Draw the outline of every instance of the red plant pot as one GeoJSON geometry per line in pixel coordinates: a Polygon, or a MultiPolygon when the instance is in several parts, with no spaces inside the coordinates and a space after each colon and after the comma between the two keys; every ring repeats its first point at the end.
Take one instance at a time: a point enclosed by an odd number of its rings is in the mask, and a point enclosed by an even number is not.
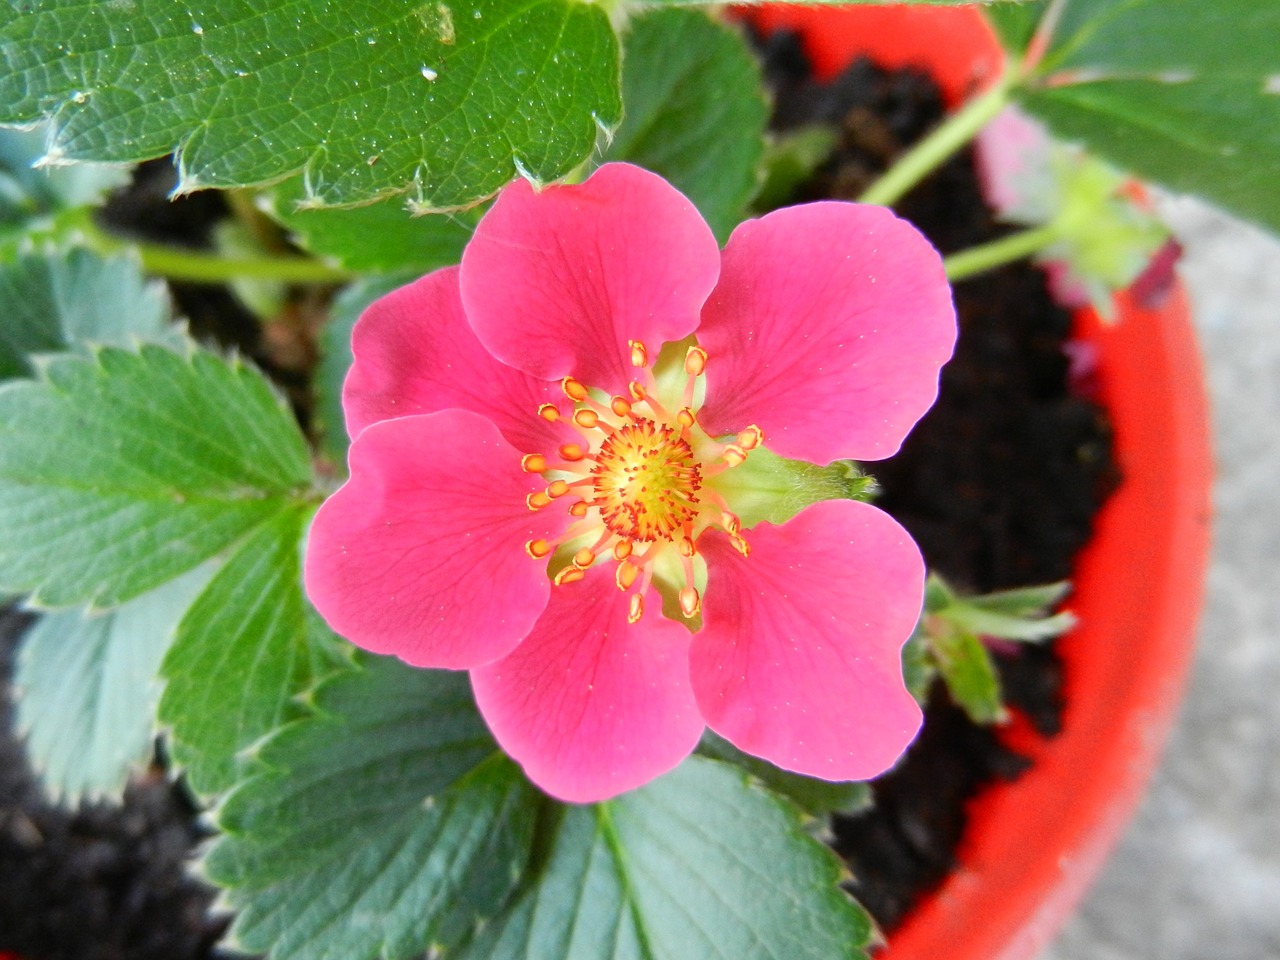
{"type": "MultiPolygon", "coordinates": [[[[1018,724],[1006,736],[1036,762],[1029,772],[1013,783],[994,786],[975,799],[955,870],[890,936],[884,960],[1030,960],[1049,942],[1094,877],[1136,806],[1174,720],[1192,655],[1208,549],[1212,463],[1200,362],[1183,289],[1176,287],[1161,306],[1152,310],[1123,295],[1116,323],[1104,326],[1090,310],[1076,317],[1076,335],[1096,349],[1098,399],[1109,410],[1123,483],[1098,516],[1095,535],[1078,558],[1072,607],[1081,624],[1058,644],[1064,664],[1066,707],[1061,735],[1045,741],[1018,724]]],[[[999,74],[1004,56],[978,8],[860,7],[836,8],[767,7],[751,10],[750,18],[763,29],[798,28],[819,75],[828,78],[861,53],[886,66],[918,65],[932,72],[952,106],[999,74]]]]}

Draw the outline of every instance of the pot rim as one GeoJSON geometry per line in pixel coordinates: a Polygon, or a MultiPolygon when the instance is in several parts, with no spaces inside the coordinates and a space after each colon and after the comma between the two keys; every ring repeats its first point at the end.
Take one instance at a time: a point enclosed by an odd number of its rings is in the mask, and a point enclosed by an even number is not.
{"type": "MultiPolygon", "coordinates": [[[[882,960],[1031,960],[1054,937],[1092,881],[1135,810],[1177,715],[1193,653],[1208,557],[1213,466],[1202,368],[1185,290],[1176,283],[1159,305],[1141,304],[1128,292],[1117,298],[1117,320],[1106,324],[1090,309],[1076,314],[1074,336],[1094,353],[1097,398],[1110,414],[1122,484],[1096,517],[1094,537],[1076,559],[1075,590],[1067,605],[1079,617],[1079,625],[1057,643],[1063,661],[1066,705],[1061,734],[1046,741],[1016,722],[1003,735],[1035,764],[1015,782],[994,784],[973,800],[954,871],[916,906],[889,938],[882,960]]],[[[815,7],[753,7],[748,17],[764,30],[798,28],[819,76],[831,76],[860,52],[891,68],[914,63],[934,74],[951,106],[998,76],[1005,56],[978,7],[815,7]]]]}

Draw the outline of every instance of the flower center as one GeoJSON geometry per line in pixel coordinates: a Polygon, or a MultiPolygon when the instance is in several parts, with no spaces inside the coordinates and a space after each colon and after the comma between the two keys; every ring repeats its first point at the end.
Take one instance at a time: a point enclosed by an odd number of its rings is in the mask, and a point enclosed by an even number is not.
{"type": "Polygon", "coordinates": [[[584,578],[586,570],[607,553],[617,563],[615,579],[620,590],[629,594],[629,617],[633,623],[643,615],[643,598],[660,563],[675,571],[678,585],[672,588],[684,617],[693,618],[700,612],[700,596],[696,586],[697,539],[709,526],[724,529],[744,556],[749,550],[738,520],[718,493],[703,486],[705,479],[740,464],[764,438],[758,427],[748,426],[729,444],[712,439],[699,427],[691,404],[707,362],[707,353],[698,346],[688,348],[683,389],[672,388],[679,405],[674,412],[662,402],[644,344],[632,342],[632,361],[642,376],[628,385],[630,397],[612,396],[607,403],[571,376],[562,380],[562,389],[576,407],[567,419],[553,403],[539,407],[539,415],[551,421],[564,421],[580,432],[583,441],[561,445],[555,457],[529,453],[521,461],[524,471],[547,476],[547,487],[528,496],[529,509],[543,510],[560,501],[575,520],[555,541],[540,539],[526,543],[526,552],[535,559],[562,563],[567,553],[556,556],[557,548],[583,543],[553,577],[557,586],[584,578]]]}
{"type": "Polygon", "coordinates": [[[596,465],[592,471],[594,499],[606,527],[617,535],[634,541],[649,542],[661,539],[672,540],[685,523],[694,519],[698,511],[698,490],[701,485],[701,469],[688,442],[669,426],[642,418],[622,426],[606,437],[596,455],[596,465]]]}

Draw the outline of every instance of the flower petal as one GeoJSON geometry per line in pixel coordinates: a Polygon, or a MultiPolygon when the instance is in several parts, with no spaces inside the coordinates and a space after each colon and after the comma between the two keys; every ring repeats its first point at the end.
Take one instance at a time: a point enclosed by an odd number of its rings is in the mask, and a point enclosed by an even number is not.
{"type": "Polygon", "coordinates": [[[915,626],[922,605],[924,565],[916,545],[896,521],[878,509],[856,501],[834,500],[811,505],[782,527],[763,522],[749,533],[750,557],[743,558],[722,534],[710,531],[698,544],[708,564],[703,630],[692,640],[690,673],[700,710],[710,727],[743,750],[791,771],[832,780],[857,780],[875,776],[893,764],[917,732],[922,712],[903,684],[900,650],[915,626]]]}
{"type": "Polygon", "coordinates": [[[633,375],[628,340],[641,340],[654,358],[662,344],[684,338],[698,326],[699,312],[719,273],[719,250],[712,233],[692,204],[662,178],[629,164],[604,164],[583,184],[548,187],[538,192],[521,179],[506,187],[478,226],[463,256],[461,286],[467,315],[482,343],[499,359],[538,378],[555,379],[571,374],[587,384],[622,394],[633,375]]]}
{"type": "Polygon", "coordinates": [[[534,378],[493,358],[478,341],[466,319],[458,290],[458,267],[433,272],[378,299],[367,308],[355,326],[352,338],[354,362],[342,389],[349,434],[355,438],[367,425],[382,420],[455,408],[476,411],[494,423],[510,443],[523,452],[550,452],[576,437],[564,424],[553,424],[536,414],[540,405],[551,401],[567,411],[572,409],[558,385],[534,378]]]}
{"type": "Polygon", "coordinates": [[[506,655],[529,631],[545,607],[550,587],[544,564],[530,559],[523,547],[529,539],[554,536],[571,519],[561,510],[530,511],[524,496],[540,486],[540,477],[522,473],[519,454],[484,417],[468,411],[451,410],[373,423],[354,440],[350,451],[351,479],[319,508],[308,537],[304,573],[308,596],[333,629],[360,647],[379,653],[393,654],[418,667],[468,668],[506,655]]]}
{"type": "Polygon", "coordinates": [[[581,581],[555,588],[545,613],[527,639],[506,658],[471,672],[478,706],[502,748],[522,765],[530,779],[553,797],[570,802],[596,802],[639,786],[674,767],[693,750],[704,728],[688,679],[689,630],[659,615],[661,600],[652,590],[646,600],[650,612],[634,625],[627,622],[627,603],[607,571],[598,568],[581,581]]]}
{"type": "Polygon", "coordinates": [[[753,422],[762,428],[768,448],[781,455],[823,464],[842,458],[873,460],[890,456],[936,397],[939,368],[951,355],[956,334],[954,306],[938,253],[912,226],[881,207],[837,202],[823,202],[782,209],[738,226],[725,248],[720,282],[705,306],[698,341],[709,352],[706,401],[698,417],[711,436],[735,433],[753,422]]]}

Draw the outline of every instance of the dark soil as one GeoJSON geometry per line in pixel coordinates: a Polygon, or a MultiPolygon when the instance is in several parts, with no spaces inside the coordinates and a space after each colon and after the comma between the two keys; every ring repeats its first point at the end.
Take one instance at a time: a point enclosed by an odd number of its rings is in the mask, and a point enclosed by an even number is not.
{"type": "Polygon", "coordinates": [[[47,804],[18,744],[9,733],[13,718],[6,680],[12,668],[15,642],[33,618],[10,609],[0,612],[0,742],[0,951],[15,950],[28,960],[182,960],[209,957],[226,923],[208,916],[213,892],[187,875],[186,864],[196,843],[205,836],[183,791],[167,781],[163,771],[155,765],[128,786],[123,805],[89,804],[74,812],[47,804]]]}
{"type": "MultiPolygon", "coordinates": [[[[955,359],[943,370],[941,397],[896,458],[869,466],[884,488],[880,503],[910,529],[933,568],[962,589],[981,591],[1066,578],[1098,506],[1114,482],[1106,420],[1092,404],[1070,394],[1064,349],[1070,317],[1050,301],[1038,271],[1022,266],[966,282],[955,290],[962,334],[955,359]]],[[[70,813],[45,804],[14,740],[0,735],[0,951],[16,950],[30,960],[184,960],[210,957],[223,923],[206,918],[212,893],[184,874],[183,865],[203,833],[185,796],[156,766],[131,785],[121,809],[98,804],[70,813]]],[[[833,822],[834,843],[856,877],[850,887],[887,930],[948,871],[964,822],[964,804],[986,781],[1017,776],[1025,761],[1001,746],[993,731],[974,726],[935,689],[924,731],[903,762],[875,785],[876,807],[866,814],[833,822]]],[[[777,93],[777,127],[824,121],[838,125],[843,139],[836,154],[800,192],[797,201],[822,197],[854,198],[895,155],[934,125],[943,111],[929,79],[909,71],[888,75],[861,61],[828,87],[815,87],[795,41],[780,35],[765,45],[767,71],[777,93]]],[[[947,253],[999,234],[980,199],[968,156],[960,156],[915,190],[899,207],[947,253]]],[[[131,227],[157,238],[203,244],[212,218],[222,215],[222,198],[203,194],[170,203],[171,167],[146,164],[133,188],[108,211],[114,228],[131,227]]],[[[197,334],[246,352],[300,396],[298,361],[279,352],[225,289],[187,285],[176,293],[197,334]]],[[[1051,646],[1022,647],[999,658],[1007,699],[1041,730],[1052,733],[1058,725],[1060,670],[1051,646]]],[[[5,681],[24,617],[11,612],[0,615],[0,731],[12,725],[5,681]]]]}

